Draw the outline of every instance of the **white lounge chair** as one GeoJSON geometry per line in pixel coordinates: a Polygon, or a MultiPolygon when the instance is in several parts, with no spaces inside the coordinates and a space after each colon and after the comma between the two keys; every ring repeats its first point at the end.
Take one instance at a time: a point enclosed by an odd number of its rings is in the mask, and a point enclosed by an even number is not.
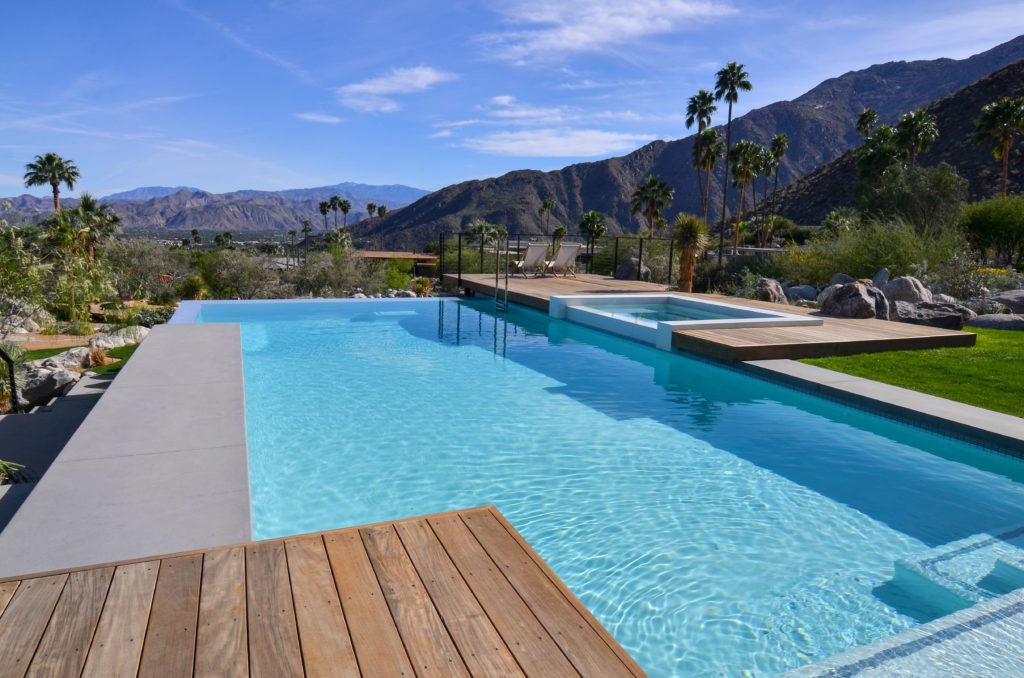
{"type": "Polygon", "coordinates": [[[545,262],[545,271],[557,275],[560,271],[564,277],[570,274],[575,278],[576,276],[574,269],[576,259],[582,247],[580,243],[562,243],[559,248],[554,260],[545,262]]]}
{"type": "Polygon", "coordinates": [[[524,259],[513,262],[514,268],[513,274],[520,273],[525,277],[528,271],[533,271],[536,273],[543,273],[546,267],[545,257],[547,252],[548,244],[541,242],[529,243],[524,259]]]}

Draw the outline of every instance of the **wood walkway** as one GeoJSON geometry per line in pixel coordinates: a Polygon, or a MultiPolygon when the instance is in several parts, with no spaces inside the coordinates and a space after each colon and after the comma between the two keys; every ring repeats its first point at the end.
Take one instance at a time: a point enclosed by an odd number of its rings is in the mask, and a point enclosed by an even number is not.
{"type": "MultiPolygon", "coordinates": [[[[849,319],[823,316],[822,326],[749,328],[705,330],[676,330],[673,334],[673,348],[727,362],[773,359],[798,359],[885,351],[974,346],[976,334],[910,324],[872,319],[849,319]]],[[[665,292],[666,286],[636,281],[621,281],[602,276],[581,274],[576,278],[514,278],[509,281],[509,300],[546,312],[551,295],[583,294],[605,294],[619,292],[665,292]]],[[[462,285],[481,295],[494,295],[494,274],[463,274],[462,285]]],[[[769,310],[779,310],[781,305],[717,295],[672,293],[678,295],[709,299],[769,310]]],[[[785,313],[818,315],[814,310],[787,305],[785,313]]],[[[456,276],[445,274],[445,283],[454,284],[456,276]]]]}
{"type": "Polygon", "coordinates": [[[21,580],[0,580],[0,676],[220,676],[641,676],[645,674],[494,507],[485,507],[393,522],[35,576],[21,580]]]}

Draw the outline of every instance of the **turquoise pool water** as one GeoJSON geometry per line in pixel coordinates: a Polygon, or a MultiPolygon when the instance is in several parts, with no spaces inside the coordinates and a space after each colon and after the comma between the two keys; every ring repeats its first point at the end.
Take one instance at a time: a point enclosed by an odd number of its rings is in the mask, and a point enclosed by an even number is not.
{"type": "Polygon", "coordinates": [[[1014,459],[735,372],[513,306],[506,319],[489,312],[488,302],[393,300],[344,302],[203,304],[199,322],[240,322],[242,330],[254,527],[259,539],[494,503],[652,676],[769,676],[916,625],[914,610],[882,593],[898,557],[1024,519],[1024,465],[1014,459]]]}
{"type": "Polygon", "coordinates": [[[653,327],[660,321],[713,320],[744,318],[762,318],[768,315],[742,309],[729,309],[724,307],[687,305],[663,302],[661,303],[627,304],[604,304],[590,303],[580,306],[581,308],[597,310],[625,320],[650,323],[653,327]]]}

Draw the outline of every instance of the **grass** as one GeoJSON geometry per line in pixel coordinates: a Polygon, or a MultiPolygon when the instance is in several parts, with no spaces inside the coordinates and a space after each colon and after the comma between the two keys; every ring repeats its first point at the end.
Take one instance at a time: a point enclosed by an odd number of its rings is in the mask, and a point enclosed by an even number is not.
{"type": "Polygon", "coordinates": [[[976,346],[968,348],[948,348],[911,351],[898,351],[838,357],[806,359],[801,362],[877,381],[1024,418],[1024,332],[975,328],[966,328],[978,334],[976,346]]]}
{"type": "MultiPolygon", "coordinates": [[[[117,362],[110,363],[102,366],[94,367],[88,370],[100,375],[110,375],[115,374],[121,369],[137,348],[137,345],[130,345],[106,351],[107,357],[117,359],[117,362]]],[[[27,351],[25,360],[30,361],[42,359],[53,356],[68,350],[68,348],[53,348],[51,349],[42,349],[27,351]]]]}

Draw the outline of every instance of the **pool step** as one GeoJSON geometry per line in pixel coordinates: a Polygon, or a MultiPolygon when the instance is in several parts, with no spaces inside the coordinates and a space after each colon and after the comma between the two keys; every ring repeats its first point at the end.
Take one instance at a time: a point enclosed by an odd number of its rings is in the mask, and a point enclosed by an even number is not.
{"type": "Polygon", "coordinates": [[[975,535],[927,550],[915,556],[897,561],[893,581],[904,593],[936,609],[954,611],[985,601],[1024,586],[1024,524],[1013,527],[975,535]]]}

